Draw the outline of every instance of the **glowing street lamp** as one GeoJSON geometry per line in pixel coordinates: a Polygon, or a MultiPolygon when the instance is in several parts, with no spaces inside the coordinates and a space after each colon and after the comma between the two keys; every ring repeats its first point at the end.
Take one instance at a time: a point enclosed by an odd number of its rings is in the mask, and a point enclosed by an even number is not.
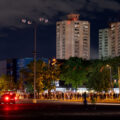
{"type": "MultiPolygon", "coordinates": [[[[36,21],[29,20],[25,19],[22,19],[21,22],[25,24],[32,25],[34,26],[34,53],[33,51],[34,57],[34,99],[36,99],[36,38],[37,34],[36,36],[37,30],[37,25],[36,21]]],[[[48,19],[43,18],[39,18],[39,22],[48,23],[48,19]]]]}
{"type": "Polygon", "coordinates": [[[52,65],[55,65],[57,61],[54,57],[52,60],[52,65]]]}

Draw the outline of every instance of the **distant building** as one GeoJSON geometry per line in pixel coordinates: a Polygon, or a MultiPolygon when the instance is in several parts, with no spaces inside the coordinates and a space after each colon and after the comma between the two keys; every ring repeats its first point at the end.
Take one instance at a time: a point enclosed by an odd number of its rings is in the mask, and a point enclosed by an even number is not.
{"type": "MultiPolygon", "coordinates": [[[[22,58],[20,59],[16,59],[16,70],[17,80],[21,79],[20,78],[20,74],[21,76],[20,72],[22,69],[27,68],[27,65],[31,62],[35,60],[32,58],[22,58]]],[[[37,58],[37,60],[41,60],[45,62],[46,63],[48,63],[48,58],[37,58]]]]}
{"type": "Polygon", "coordinates": [[[6,70],[7,66],[7,60],[3,60],[1,61],[0,62],[0,76],[8,74],[7,73],[7,68],[6,70]]]}
{"type": "Polygon", "coordinates": [[[113,57],[111,58],[115,57],[120,56],[120,22],[113,22],[112,24],[111,22],[109,28],[104,29],[100,29],[99,32],[99,56],[100,60],[102,58],[113,57]]]}
{"type": "Polygon", "coordinates": [[[15,81],[16,81],[16,59],[9,59],[5,60],[1,60],[0,63],[0,76],[5,75],[9,76],[9,78],[15,81]]]}
{"type": "Polygon", "coordinates": [[[70,14],[66,17],[69,19],[61,21],[60,21],[56,23],[56,58],[59,59],[69,59],[71,57],[77,57],[85,59],[90,59],[90,23],[87,21],[80,21],[79,18],[80,15],[78,14],[70,14]]]}
{"type": "Polygon", "coordinates": [[[99,32],[99,59],[103,58],[107,58],[111,56],[111,47],[110,34],[110,29],[108,28],[104,29],[100,29],[99,32]]]}
{"type": "MultiPolygon", "coordinates": [[[[9,79],[13,79],[14,81],[18,81],[20,78],[20,71],[25,68],[26,68],[29,63],[33,61],[33,58],[22,58],[20,59],[11,59],[1,60],[0,63],[0,77],[3,75],[7,75],[11,78],[9,79]]],[[[48,63],[48,59],[46,58],[37,58],[38,61],[39,59],[47,63],[48,63]]]]}
{"type": "Polygon", "coordinates": [[[113,57],[120,56],[120,22],[113,22],[115,23],[111,23],[110,26],[110,32],[111,46],[111,57],[113,57]]]}
{"type": "Polygon", "coordinates": [[[23,58],[21,59],[16,59],[16,68],[17,80],[21,79],[20,78],[21,73],[20,72],[21,70],[26,68],[29,63],[33,61],[33,58],[23,58]]]}

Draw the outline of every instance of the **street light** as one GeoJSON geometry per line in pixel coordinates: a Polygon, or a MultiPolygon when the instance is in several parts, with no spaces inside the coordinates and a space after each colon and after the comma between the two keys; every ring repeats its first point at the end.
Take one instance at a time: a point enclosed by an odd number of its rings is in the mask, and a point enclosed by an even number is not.
{"type": "MultiPolygon", "coordinates": [[[[34,53],[33,51],[34,59],[34,99],[36,99],[36,45],[37,31],[37,22],[35,21],[24,19],[20,20],[22,21],[22,23],[30,25],[33,25],[34,27],[34,53]]],[[[48,19],[43,18],[39,18],[39,22],[48,23],[48,19]]]]}
{"type": "Polygon", "coordinates": [[[106,67],[109,68],[110,72],[110,80],[111,88],[111,92],[113,92],[112,83],[112,77],[111,66],[107,64],[106,67]]]}

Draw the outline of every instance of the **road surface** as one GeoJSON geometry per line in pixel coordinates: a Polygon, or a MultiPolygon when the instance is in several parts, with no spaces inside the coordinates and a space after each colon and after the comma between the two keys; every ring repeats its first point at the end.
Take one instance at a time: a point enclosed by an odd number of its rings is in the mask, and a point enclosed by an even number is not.
{"type": "Polygon", "coordinates": [[[89,120],[97,119],[101,119],[106,118],[104,119],[109,119],[109,120],[114,118],[116,120],[116,119],[120,119],[120,104],[102,104],[92,105],[90,104],[86,107],[84,107],[82,103],[76,102],[68,102],[50,101],[41,101],[37,104],[9,104],[1,104],[0,107],[0,120],[37,120],[64,120],[62,119],[71,120],[84,120],[85,118],[89,120]]]}

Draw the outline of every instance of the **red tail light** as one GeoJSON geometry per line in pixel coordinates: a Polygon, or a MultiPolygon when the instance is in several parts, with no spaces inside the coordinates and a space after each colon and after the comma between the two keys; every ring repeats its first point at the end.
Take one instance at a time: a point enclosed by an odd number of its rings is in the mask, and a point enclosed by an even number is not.
{"type": "Polygon", "coordinates": [[[13,98],[16,100],[17,100],[17,97],[13,98]]]}
{"type": "Polygon", "coordinates": [[[10,98],[7,96],[5,98],[6,101],[9,101],[10,98]]]}

